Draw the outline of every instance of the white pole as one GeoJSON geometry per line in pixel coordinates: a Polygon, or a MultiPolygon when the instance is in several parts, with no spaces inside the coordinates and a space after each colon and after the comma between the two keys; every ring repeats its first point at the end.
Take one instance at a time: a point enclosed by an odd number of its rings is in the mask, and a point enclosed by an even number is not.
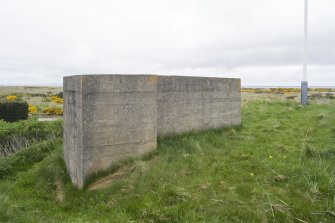
{"type": "Polygon", "coordinates": [[[303,63],[304,61],[303,68],[303,81],[307,81],[307,65],[308,55],[307,57],[308,51],[308,0],[305,0],[305,8],[304,25],[304,56],[303,63]]]}
{"type": "Polygon", "coordinates": [[[304,20],[304,46],[303,65],[303,80],[301,83],[301,103],[302,105],[306,105],[308,102],[308,90],[307,73],[307,69],[308,51],[308,0],[305,0],[304,20]]]}

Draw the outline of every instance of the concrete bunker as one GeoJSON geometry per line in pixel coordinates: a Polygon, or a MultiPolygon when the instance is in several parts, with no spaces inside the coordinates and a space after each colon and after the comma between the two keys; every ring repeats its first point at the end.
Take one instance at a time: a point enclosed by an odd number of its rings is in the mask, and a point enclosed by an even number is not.
{"type": "Polygon", "coordinates": [[[73,184],[82,189],[88,176],[98,171],[103,170],[129,156],[137,156],[155,150],[157,145],[157,136],[163,136],[168,134],[238,125],[241,123],[240,107],[241,102],[240,91],[241,84],[240,79],[203,77],[165,76],[151,75],[80,75],[64,77],[64,157],[67,169],[73,184]]]}

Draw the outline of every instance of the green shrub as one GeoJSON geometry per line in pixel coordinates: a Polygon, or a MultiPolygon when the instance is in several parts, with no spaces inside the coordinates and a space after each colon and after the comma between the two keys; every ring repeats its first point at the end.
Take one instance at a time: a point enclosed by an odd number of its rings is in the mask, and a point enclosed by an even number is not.
{"type": "Polygon", "coordinates": [[[28,108],[29,106],[27,102],[19,101],[3,101],[5,102],[0,102],[0,119],[3,119],[4,121],[11,122],[15,122],[20,120],[24,120],[28,118],[28,108]]]}
{"type": "Polygon", "coordinates": [[[60,92],[54,96],[58,96],[59,98],[63,98],[63,92],[60,92]]]}

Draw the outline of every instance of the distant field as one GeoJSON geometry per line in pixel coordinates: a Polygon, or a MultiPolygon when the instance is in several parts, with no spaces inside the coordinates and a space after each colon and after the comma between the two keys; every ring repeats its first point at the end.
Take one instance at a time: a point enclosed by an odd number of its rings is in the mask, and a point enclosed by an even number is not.
{"type": "Polygon", "coordinates": [[[64,167],[62,148],[62,121],[46,124],[40,123],[33,119],[15,124],[0,124],[1,146],[18,138],[30,139],[26,147],[18,148],[13,154],[0,159],[0,222],[161,222],[248,222],[295,222],[314,222],[331,223],[335,221],[335,101],[332,97],[333,92],[322,92],[317,90],[310,92],[310,105],[304,107],[299,104],[298,92],[286,92],[287,90],[275,90],[268,92],[242,92],[242,125],[238,127],[204,131],[159,138],[157,152],[138,159],[129,159],[115,167],[111,171],[91,178],[90,183],[83,191],[73,187],[64,167]],[[110,181],[102,181],[100,177],[105,176],[110,181]]]}
{"type": "MultiPolygon", "coordinates": [[[[242,100],[242,104],[246,103],[246,102],[255,100],[278,101],[293,101],[299,103],[301,99],[300,90],[299,88],[242,88],[241,93],[242,100]]],[[[335,89],[329,88],[310,88],[309,91],[309,103],[328,103],[335,99],[335,89]]]]}
{"type": "Polygon", "coordinates": [[[55,94],[62,91],[62,87],[56,87],[38,86],[0,86],[0,95],[15,94],[29,95],[40,94],[55,94]]]}
{"type": "MultiPolygon", "coordinates": [[[[242,102],[244,103],[252,100],[285,101],[291,101],[300,102],[300,89],[296,88],[242,88],[241,92],[242,96],[242,102]]],[[[46,106],[45,98],[51,95],[57,94],[62,91],[62,87],[51,87],[19,86],[0,86],[0,96],[11,95],[18,95],[20,96],[29,103],[35,105],[46,106]]],[[[335,89],[329,88],[313,88],[309,90],[310,102],[324,103],[328,103],[331,99],[335,99],[335,89]]]]}
{"type": "Polygon", "coordinates": [[[36,111],[37,116],[42,114],[44,109],[49,107],[62,109],[63,105],[52,101],[51,98],[53,95],[57,95],[62,92],[62,87],[46,87],[26,86],[0,86],[0,98],[4,98],[9,95],[13,95],[18,96],[19,99],[25,101],[31,105],[37,108],[37,113],[36,111]]]}

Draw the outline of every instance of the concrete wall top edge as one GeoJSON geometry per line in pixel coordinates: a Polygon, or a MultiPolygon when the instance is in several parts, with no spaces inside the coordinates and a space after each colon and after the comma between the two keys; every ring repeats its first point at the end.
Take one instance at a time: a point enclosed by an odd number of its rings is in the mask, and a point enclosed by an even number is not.
{"type": "Polygon", "coordinates": [[[64,91],[69,92],[70,91],[80,93],[100,93],[104,92],[117,93],[135,92],[156,91],[156,86],[159,91],[171,91],[187,90],[185,91],[194,90],[206,90],[207,88],[210,90],[223,90],[227,83],[227,82],[232,89],[240,88],[241,82],[239,78],[204,77],[192,76],[168,76],[152,74],[132,74],[128,75],[120,74],[106,74],[100,75],[76,75],[64,77],[64,91]]]}
{"type": "Polygon", "coordinates": [[[66,78],[79,78],[83,76],[90,77],[108,76],[136,76],[134,77],[139,76],[157,76],[157,74],[77,74],[79,75],[74,75],[64,76],[64,80],[66,78]]]}
{"type": "Polygon", "coordinates": [[[92,77],[101,76],[139,76],[158,76],[161,78],[167,77],[178,78],[194,78],[213,79],[225,79],[242,80],[239,78],[231,78],[223,77],[205,76],[196,76],[178,75],[169,75],[151,74],[80,74],[76,75],[72,75],[62,77],[65,78],[79,78],[82,76],[94,76],[92,77]]]}
{"type": "Polygon", "coordinates": [[[238,80],[242,80],[239,78],[234,78],[226,77],[210,76],[195,76],[179,75],[159,75],[161,74],[157,75],[161,78],[166,78],[164,77],[171,78],[190,78],[207,79],[218,79],[222,80],[227,79],[238,80]]]}

